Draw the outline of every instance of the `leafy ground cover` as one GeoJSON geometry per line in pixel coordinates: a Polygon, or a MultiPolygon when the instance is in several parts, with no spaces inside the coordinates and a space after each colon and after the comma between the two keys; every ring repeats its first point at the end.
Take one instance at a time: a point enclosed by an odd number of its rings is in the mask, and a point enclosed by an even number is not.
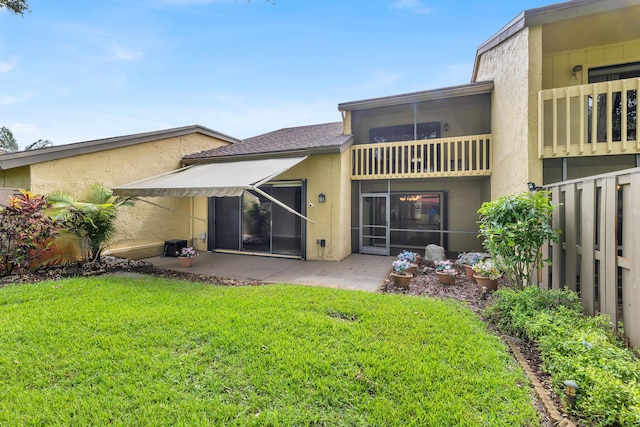
{"type": "Polygon", "coordinates": [[[567,290],[545,290],[535,287],[528,287],[518,293],[508,289],[497,291],[493,304],[484,312],[503,331],[534,343],[539,349],[545,370],[551,374],[553,384],[558,394],[562,394],[564,380],[573,380],[579,385],[579,391],[573,412],[589,426],[640,426],[640,361],[612,331],[609,318],[603,315],[590,317],[584,315],[577,293],[567,290]]]}
{"type": "Polygon", "coordinates": [[[222,287],[150,277],[121,277],[99,276],[3,287],[0,292],[0,425],[103,425],[350,426],[539,425],[525,378],[498,338],[487,331],[486,326],[473,312],[456,302],[295,286],[222,287]]]}

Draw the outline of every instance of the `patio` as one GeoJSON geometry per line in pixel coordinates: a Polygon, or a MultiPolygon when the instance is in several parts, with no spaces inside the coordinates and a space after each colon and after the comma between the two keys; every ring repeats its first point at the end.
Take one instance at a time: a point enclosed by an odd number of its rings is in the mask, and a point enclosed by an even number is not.
{"type": "Polygon", "coordinates": [[[341,261],[304,261],[292,259],[210,252],[200,252],[198,257],[194,258],[193,266],[189,268],[181,268],[176,257],[153,257],[144,260],[153,264],[157,268],[201,274],[207,274],[239,280],[255,280],[267,283],[282,283],[376,292],[381,286],[388,274],[394,257],[353,254],[341,261]]]}

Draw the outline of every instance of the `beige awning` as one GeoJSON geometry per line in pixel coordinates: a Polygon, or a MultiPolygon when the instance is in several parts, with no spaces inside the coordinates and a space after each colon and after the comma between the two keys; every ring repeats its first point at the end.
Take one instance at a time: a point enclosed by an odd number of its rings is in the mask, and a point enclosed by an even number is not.
{"type": "Polygon", "coordinates": [[[254,189],[306,159],[306,157],[296,157],[294,158],[280,158],[195,165],[138,181],[119,186],[113,189],[114,193],[121,196],[180,197],[191,197],[196,196],[209,197],[240,196],[244,190],[254,189]]]}
{"type": "Polygon", "coordinates": [[[287,205],[258,189],[258,187],[286,171],[308,157],[304,157],[281,158],[206,164],[190,166],[163,174],[113,188],[114,194],[122,196],[155,197],[227,197],[241,196],[244,190],[254,190],[288,211],[308,221],[313,221],[297,212],[287,205]]]}

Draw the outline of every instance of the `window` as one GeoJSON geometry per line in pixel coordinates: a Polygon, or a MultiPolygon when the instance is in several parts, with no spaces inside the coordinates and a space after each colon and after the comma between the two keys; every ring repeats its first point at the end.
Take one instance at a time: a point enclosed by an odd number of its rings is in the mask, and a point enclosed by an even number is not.
{"type": "Polygon", "coordinates": [[[437,192],[433,193],[392,193],[390,203],[390,230],[391,234],[390,245],[395,248],[422,248],[431,243],[442,245],[444,222],[442,217],[444,213],[443,193],[437,192]]]}
{"type": "MultiPolygon", "coordinates": [[[[602,94],[597,96],[597,128],[595,141],[604,143],[607,139],[607,115],[612,113],[612,141],[621,141],[622,135],[621,129],[622,99],[625,98],[627,105],[627,140],[636,140],[637,98],[636,90],[630,90],[624,95],[620,92],[614,92],[612,95],[612,112],[608,111],[607,105],[607,94],[602,94]]],[[[624,64],[612,66],[593,68],[589,69],[588,79],[589,83],[595,83],[639,77],[640,77],[640,62],[624,64]]],[[[588,128],[589,136],[589,142],[593,141],[591,124],[592,116],[590,106],[589,113],[589,124],[588,128]]],[[[593,101],[591,95],[588,102],[592,105],[593,101]]]]}
{"type": "Polygon", "coordinates": [[[432,139],[440,137],[440,122],[423,122],[425,123],[407,124],[391,126],[375,128],[370,129],[369,134],[369,143],[375,143],[416,140],[432,139]]]}

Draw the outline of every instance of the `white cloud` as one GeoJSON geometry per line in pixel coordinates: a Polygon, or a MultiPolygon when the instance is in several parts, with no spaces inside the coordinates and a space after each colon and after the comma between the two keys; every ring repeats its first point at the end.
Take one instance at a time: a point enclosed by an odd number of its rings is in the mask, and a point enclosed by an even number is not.
{"type": "Polygon", "coordinates": [[[11,59],[13,60],[5,61],[0,61],[0,73],[2,73],[10,71],[15,68],[16,64],[16,59],[11,59]]]}
{"type": "Polygon", "coordinates": [[[409,11],[414,14],[429,14],[434,12],[434,9],[431,8],[424,5],[421,0],[398,0],[393,4],[393,8],[400,9],[405,9],[409,11]]]}
{"type": "Polygon", "coordinates": [[[109,49],[110,53],[110,58],[114,60],[134,60],[142,56],[142,52],[122,45],[117,42],[112,42],[112,43],[109,49]]]}
{"type": "Polygon", "coordinates": [[[31,124],[24,123],[18,122],[16,122],[11,124],[11,130],[17,132],[33,132],[37,131],[37,127],[31,124]]]}
{"type": "Polygon", "coordinates": [[[0,106],[5,106],[9,105],[16,104],[20,102],[21,98],[16,96],[6,95],[0,95],[0,106]]]}

